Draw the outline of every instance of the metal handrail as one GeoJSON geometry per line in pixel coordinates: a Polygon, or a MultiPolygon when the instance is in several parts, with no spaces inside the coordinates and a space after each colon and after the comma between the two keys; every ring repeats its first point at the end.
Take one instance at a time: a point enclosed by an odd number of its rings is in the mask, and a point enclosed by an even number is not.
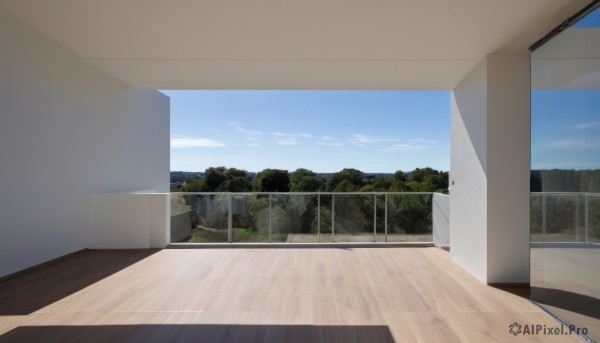
{"type": "Polygon", "coordinates": [[[531,195],[579,195],[598,196],[600,196],[600,193],[588,192],[530,192],[531,195]]]}
{"type": "Polygon", "coordinates": [[[431,195],[437,192],[172,192],[169,194],[176,195],[386,195],[384,194],[393,195],[431,195]]]}

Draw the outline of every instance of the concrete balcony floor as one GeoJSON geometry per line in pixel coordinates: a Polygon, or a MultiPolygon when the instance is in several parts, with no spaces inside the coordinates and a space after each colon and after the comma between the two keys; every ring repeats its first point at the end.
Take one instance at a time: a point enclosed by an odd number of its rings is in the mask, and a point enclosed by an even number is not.
{"type": "Polygon", "coordinates": [[[214,342],[485,342],[491,341],[580,342],[576,336],[512,336],[507,329],[511,323],[538,324],[555,327],[560,325],[525,297],[482,284],[454,262],[448,252],[435,248],[406,248],[226,249],[176,249],[120,251],[84,251],[26,272],[0,282],[0,342],[42,341],[47,342],[91,341],[108,342],[163,342],[167,341],[214,342]]]}

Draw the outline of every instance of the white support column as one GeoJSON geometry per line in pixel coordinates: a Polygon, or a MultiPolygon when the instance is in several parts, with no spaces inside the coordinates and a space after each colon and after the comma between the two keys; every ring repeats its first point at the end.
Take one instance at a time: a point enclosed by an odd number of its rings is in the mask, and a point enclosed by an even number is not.
{"type": "Polygon", "coordinates": [[[527,283],[529,279],[529,181],[530,159],[530,64],[528,55],[507,55],[497,54],[488,56],[453,90],[451,116],[451,169],[450,178],[452,219],[450,225],[451,252],[459,263],[485,283],[527,283]]]}

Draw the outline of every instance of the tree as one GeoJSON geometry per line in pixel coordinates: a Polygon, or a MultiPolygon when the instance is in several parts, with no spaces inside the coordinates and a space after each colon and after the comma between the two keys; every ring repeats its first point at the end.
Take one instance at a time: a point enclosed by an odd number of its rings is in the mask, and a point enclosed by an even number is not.
{"type": "Polygon", "coordinates": [[[423,182],[426,176],[431,175],[439,175],[439,172],[429,167],[425,167],[427,168],[417,168],[410,173],[409,181],[423,182]]]}
{"type": "Polygon", "coordinates": [[[364,181],[364,173],[356,169],[350,168],[346,168],[341,171],[333,174],[327,182],[327,189],[330,191],[336,190],[337,191],[339,184],[345,181],[353,186],[349,188],[346,184],[339,189],[345,189],[352,188],[353,191],[359,189],[366,184],[364,181]]]}
{"type": "Polygon", "coordinates": [[[408,192],[420,192],[421,190],[421,183],[420,183],[416,181],[409,181],[404,184],[405,190],[403,191],[408,192]]]}
{"type": "Polygon", "coordinates": [[[399,170],[394,173],[393,178],[394,180],[402,182],[406,182],[407,180],[407,178],[406,173],[400,170],[399,170]]]}
{"type": "Polygon", "coordinates": [[[392,192],[403,192],[407,191],[407,186],[406,188],[405,182],[397,180],[395,181],[393,181],[389,188],[389,191],[392,192]]]}
{"type": "Polygon", "coordinates": [[[204,179],[187,179],[181,189],[182,192],[200,192],[204,191],[205,187],[204,183],[204,179]]]}
{"type": "Polygon", "coordinates": [[[380,192],[387,192],[391,185],[391,180],[383,176],[378,176],[373,180],[372,187],[373,191],[380,192]]]}
{"type": "Polygon", "coordinates": [[[303,168],[299,168],[290,174],[290,192],[316,192],[324,190],[325,182],[313,172],[309,170],[303,168]]]}
{"type": "Polygon", "coordinates": [[[317,176],[315,173],[307,169],[303,168],[299,168],[290,174],[290,182],[292,183],[296,183],[300,181],[303,177],[313,177],[317,176]]]}
{"type": "Polygon", "coordinates": [[[334,190],[334,192],[352,192],[356,191],[361,187],[352,183],[348,180],[347,179],[343,179],[340,183],[339,182],[334,190]]]}
{"type": "Polygon", "coordinates": [[[320,178],[316,176],[304,176],[296,183],[290,183],[290,192],[316,192],[323,191],[325,187],[325,182],[320,178]]]}
{"type": "Polygon", "coordinates": [[[261,192],[289,192],[290,188],[289,189],[290,180],[289,175],[287,170],[271,169],[265,169],[257,174],[253,182],[253,187],[254,191],[261,192]]]}
{"type": "Polygon", "coordinates": [[[234,168],[230,168],[226,170],[223,173],[223,174],[227,180],[232,179],[238,177],[247,177],[247,171],[234,168]]]}
{"type": "Polygon", "coordinates": [[[441,175],[427,175],[421,183],[420,188],[421,192],[433,192],[448,189],[448,178],[441,175]]]}
{"type": "Polygon", "coordinates": [[[252,189],[252,185],[250,181],[249,181],[247,177],[243,176],[244,177],[234,177],[230,179],[225,181],[222,185],[223,191],[228,192],[250,192],[252,189]]]}
{"type": "Polygon", "coordinates": [[[213,192],[218,191],[219,186],[223,183],[226,179],[225,175],[224,175],[226,168],[221,166],[222,167],[211,167],[205,170],[204,181],[205,187],[204,191],[209,192],[213,192]]]}

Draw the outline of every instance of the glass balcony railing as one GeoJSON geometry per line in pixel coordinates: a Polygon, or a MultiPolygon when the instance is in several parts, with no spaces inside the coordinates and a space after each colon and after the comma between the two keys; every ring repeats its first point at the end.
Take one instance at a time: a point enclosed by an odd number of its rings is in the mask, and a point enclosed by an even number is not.
{"type": "Polygon", "coordinates": [[[531,193],[531,242],[536,243],[546,242],[549,243],[555,242],[592,243],[600,243],[600,193],[594,193],[542,192],[544,193],[531,193]]]}
{"type": "Polygon", "coordinates": [[[342,242],[432,242],[432,193],[363,193],[171,193],[171,242],[208,243],[227,243],[250,242],[264,243],[277,242],[297,243],[342,242]]]}

